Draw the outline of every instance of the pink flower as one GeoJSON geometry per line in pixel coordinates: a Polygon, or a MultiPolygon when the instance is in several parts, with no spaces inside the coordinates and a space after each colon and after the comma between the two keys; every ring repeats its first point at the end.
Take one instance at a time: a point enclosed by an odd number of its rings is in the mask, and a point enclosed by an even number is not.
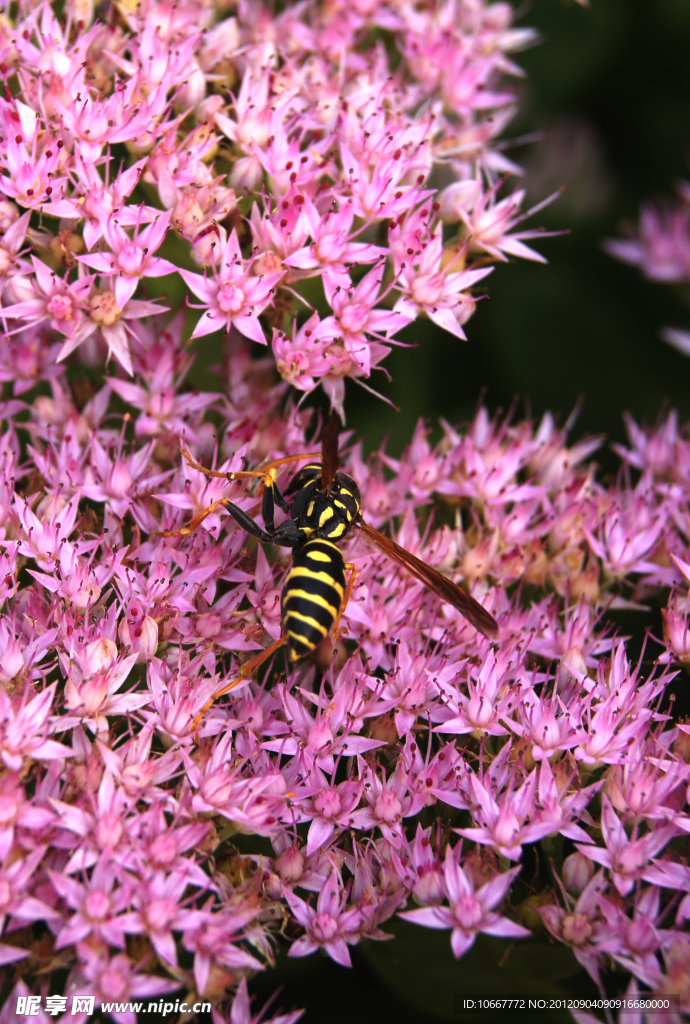
{"type": "Polygon", "coordinates": [[[555,904],[550,904],[540,907],[539,911],[549,932],[560,941],[570,946],[577,960],[596,982],[600,982],[599,965],[603,957],[598,947],[598,940],[604,933],[601,920],[600,909],[603,892],[607,889],[603,871],[601,871],[593,876],[580,895],[576,902],[568,896],[566,910],[555,904]]]}
{"type": "Polygon", "coordinates": [[[519,213],[526,192],[521,189],[497,202],[496,196],[502,182],[500,180],[483,194],[477,189],[475,195],[468,194],[467,185],[479,185],[475,182],[460,182],[445,189],[438,198],[441,209],[440,215],[446,221],[462,221],[465,227],[470,251],[485,252],[495,259],[505,261],[509,255],[520,257],[542,263],[547,261],[538,253],[525,244],[523,240],[547,236],[543,230],[535,229],[511,234],[513,228],[556,198],[560,193],[555,193],[525,213],[519,213]]]}
{"type": "Polygon", "coordinates": [[[314,313],[298,331],[295,322],[291,338],[283,332],[274,329],[272,346],[278,371],[283,379],[301,391],[311,391],[317,386],[318,380],[333,371],[336,357],[332,354],[332,345],[338,334],[334,324],[320,322],[318,313],[314,313]]]}
{"type": "Polygon", "coordinates": [[[307,857],[328,843],[335,831],[348,827],[352,821],[351,814],[359,803],[363,784],[354,780],[348,780],[332,787],[325,786],[325,779],[312,801],[310,810],[304,807],[305,812],[312,815],[307,841],[307,857]]]}
{"type": "Polygon", "coordinates": [[[308,222],[312,243],[293,252],[283,260],[285,264],[300,271],[315,272],[328,269],[330,276],[345,288],[351,285],[345,265],[371,263],[386,255],[387,250],[379,246],[351,240],[359,233],[351,231],[355,214],[353,201],[346,202],[336,210],[328,210],[322,215],[310,199],[305,197],[304,212],[308,222]]]}
{"type": "Polygon", "coordinates": [[[437,230],[428,241],[424,243],[421,250],[414,251],[400,264],[400,276],[396,285],[403,293],[393,309],[413,321],[423,311],[434,323],[462,339],[466,338],[462,325],[474,311],[475,300],[468,294],[468,289],[488,275],[493,268],[485,268],[478,270],[453,270],[453,261],[444,269],[441,230],[437,230]]]}
{"type": "Polygon", "coordinates": [[[78,945],[79,965],[72,977],[68,991],[80,991],[87,989],[96,996],[96,1005],[100,1006],[104,1003],[120,1004],[121,1009],[110,1009],[110,1014],[118,1024],[136,1024],[136,1013],[134,1009],[128,1009],[126,1004],[172,992],[180,987],[179,982],[165,979],[154,975],[137,972],[135,964],[123,953],[111,957],[104,950],[94,948],[84,941],[78,945]]]}
{"type": "Polygon", "coordinates": [[[37,324],[48,319],[51,327],[70,337],[78,330],[83,316],[83,307],[94,277],[86,277],[69,284],[36,258],[31,257],[35,277],[31,279],[15,277],[11,283],[12,294],[23,297],[18,301],[3,308],[3,314],[11,319],[20,319],[30,324],[37,324]]]}
{"type": "Polygon", "coordinates": [[[38,845],[26,856],[15,859],[4,858],[4,862],[0,870],[0,923],[5,923],[8,914],[15,927],[31,921],[47,920],[53,923],[60,918],[60,914],[53,906],[30,894],[37,870],[46,852],[46,846],[38,845]]]}
{"type": "Polygon", "coordinates": [[[607,240],[605,247],[609,254],[628,263],[641,268],[645,276],[652,280],[663,281],[677,281],[687,279],[690,268],[690,208],[686,202],[658,209],[651,205],[644,205],[641,210],[639,234],[627,240],[607,240]]]}
{"type": "Polygon", "coordinates": [[[170,221],[170,212],[166,210],[140,231],[140,222],[136,222],[134,235],[130,238],[114,213],[102,222],[103,235],[111,250],[111,254],[103,253],[90,254],[78,257],[79,261],[94,269],[102,277],[113,279],[112,288],[117,305],[121,310],[132,297],[142,277],[155,278],[176,272],[178,268],[168,260],[153,255],[164,240],[170,221]]]}
{"type": "Polygon", "coordinates": [[[410,794],[409,789],[409,781],[404,773],[403,765],[400,761],[398,769],[387,779],[381,777],[373,771],[366,770],[362,773],[363,791],[368,807],[355,811],[352,815],[352,823],[358,828],[372,828],[378,826],[386,840],[395,846],[402,842],[403,829],[402,818],[414,816],[426,802],[426,794],[422,793],[410,794]]]}
{"type": "Polygon", "coordinates": [[[334,314],[325,318],[320,326],[322,331],[331,331],[341,337],[345,348],[362,374],[368,377],[372,368],[370,336],[386,344],[390,334],[402,329],[412,318],[397,310],[376,309],[376,304],[384,297],[379,295],[383,277],[383,266],[378,264],[362,278],[355,287],[350,281],[345,287],[338,282],[342,279],[326,270],[323,279],[327,299],[334,314]]]}
{"type": "Polygon", "coordinates": [[[448,845],[443,868],[443,878],[445,893],[449,906],[430,906],[399,913],[402,918],[424,926],[439,929],[452,928],[451,945],[455,957],[460,958],[472,947],[478,934],[482,932],[493,935],[515,938],[526,937],[531,933],[525,928],[495,912],[494,908],[504,900],[513,879],[521,868],[514,868],[496,877],[477,888],[472,879],[459,864],[457,857],[458,848],[454,851],[448,845]]]}
{"type": "Polygon", "coordinates": [[[129,508],[137,495],[152,490],[165,475],[146,473],[150,465],[153,446],[153,441],[127,456],[123,454],[121,447],[107,451],[95,436],[91,446],[92,468],[92,481],[84,485],[83,492],[89,499],[99,502],[107,502],[117,515],[123,516],[129,508]]]}
{"type": "Polygon", "coordinates": [[[247,337],[262,344],[267,344],[258,317],[272,301],[272,295],[278,282],[283,275],[283,270],[257,276],[250,274],[255,257],[245,260],[241,257],[241,251],[236,232],[232,231],[220,256],[218,272],[211,278],[180,270],[181,275],[187,284],[202,301],[205,311],[196,326],[193,337],[198,337],[222,328],[228,330],[232,325],[247,337]]]}
{"type": "Polygon", "coordinates": [[[619,501],[614,500],[603,516],[596,534],[585,526],[585,534],[592,550],[612,572],[621,575],[635,572],[654,573],[656,568],[650,557],[665,527],[665,518],[657,507],[656,497],[647,487],[647,480],[643,477],[634,493],[622,495],[619,501]]]}
{"type": "MultiPolygon", "coordinates": [[[[467,783],[463,784],[476,826],[455,830],[462,836],[483,845],[492,845],[504,856],[512,860],[521,859],[522,845],[542,838],[556,830],[552,822],[539,820],[536,805],[536,774],[532,773],[519,788],[508,784],[502,793],[497,784],[496,774],[492,772],[493,778],[487,772],[482,778],[470,772],[467,783]]],[[[504,762],[503,750],[508,751],[505,746],[499,755],[500,762],[504,762]]]]}
{"type": "Polygon", "coordinates": [[[25,105],[21,103],[18,119],[14,123],[9,109],[5,115],[5,143],[0,150],[0,160],[8,173],[0,177],[0,191],[26,208],[36,209],[52,200],[53,193],[60,195],[67,179],[62,175],[66,162],[66,155],[63,151],[64,142],[51,131],[50,136],[44,129],[39,131],[39,122],[25,105]]]}
{"type": "Polygon", "coordinates": [[[141,300],[129,299],[121,309],[112,290],[91,292],[86,298],[84,311],[88,311],[89,317],[84,319],[60,350],[58,359],[63,360],[99,330],[106,343],[109,357],[113,355],[126,372],[132,375],[133,367],[127,338],[128,334],[136,336],[134,328],[126,326],[129,320],[139,320],[145,316],[162,314],[167,308],[155,303],[141,300]]]}
{"type": "Polygon", "coordinates": [[[55,684],[25,702],[16,698],[12,699],[4,690],[0,690],[0,740],[0,757],[8,770],[16,772],[21,771],[25,761],[62,759],[74,756],[74,752],[68,747],[47,737],[56,728],[48,722],[55,693],[55,684]]]}
{"type": "Polygon", "coordinates": [[[60,897],[73,912],[56,937],[56,948],[60,949],[91,937],[122,949],[125,944],[125,934],[134,930],[128,915],[121,912],[130,905],[130,883],[120,884],[111,858],[106,854],[94,866],[90,879],[85,884],[66,875],[50,872],[51,883],[60,897]]]}
{"type": "Polygon", "coordinates": [[[319,894],[316,909],[298,898],[287,886],[284,890],[285,897],[295,918],[305,930],[306,934],[291,945],[289,955],[295,957],[308,955],[321,947],[339,964],[348,967],[352,966],[347,944],[355,944],[358,940],[357,930],[361,920],[360,911],[355,907],[347,908],[347,896],[342,894],[342,888],[337,871],[334,869],[327,878],[319,894]]]}
{"type": "Polygon", "coordinates": [[[152,89],[146,97],[139,92],[141,84],[139,76],[134,76],[126,83],[119,81],[109,96],[103,97],[77,93],[77,97],[65,97],[65,102],[57,102],[56,106],[64,127],[78,140],[80,156],[86,161],[92,162],[100,157],[104,146],[109,143],[130,142],[149,131],[152,125],[156,126],[156,135],[160,130],[158,123],[166,107],[166,90],[162,88],[152,89]]]}
{"type": "Polygon", "coordinates": [[[236,907],[231,905],[215,914],[207,910],[191,911],[187,913],[183,942],[185,949],[194,954],[193,976],[198,993],[204,995],[210,983],[212,993],[215,977],[221,968],[229,968],[231,973],[225,977],[234,979],[238,970],[259,970],[262,966],[260,961],[237,944],[243,937],[243,931],[257,915],[258,907],[253,901],[240,901],[236,907]]]}
{"type": "MultiPolygon", "coordinates": [[[[242,976],[234,997],[230,1013],[229,1024],[295,1024],[303,1016],[304,1010],[296,1010],[286,1014],[279,1014],[270,1018],[265,1018],[265,1013],[269,1004],[267,1003],[263,1010],[254,1016],[250,1016],[251,1010],[246,977],[242,976]]],[[[214,1024],[224,1024],[224,1020],[222,1019],[218,1010],[214,1009],[214,1024]]]]}
{"type": "MultiPolygon", "coordinates": [[[[149,703],[152,696],[148,693],[134,693],[118,694],[117,692],[124,684],[137,660],[137,654],[133,654],[115,663],[105,671],[84,676],[76,666],[69,672],[65,690],[65,703],[69,714],[64,721],[66,728],[83,721],[95,731],[101,732],[107,730],[107,716],[125,713],[132,711],[149,703]]],[[[85,607],[90,603],[90,594],[82,590],[80,593],[84,593],[85,607]]]]}
{"type": "Polygon", "coordinates": [[[660,825],[637,839],[635,829],[632,838],[628,836],[609,799],[605,795],[602,799],[602,830],[606,846],[605,850],[589,844],[578,844],[578,849],[586,856],[610,869],[616,889],[624,896],[630,893],[638,879],[646,879],[652,881],[654,876],[648,876],[647,868],[652,865],[652,860],[678,832],[674,824],[660,825]]]}

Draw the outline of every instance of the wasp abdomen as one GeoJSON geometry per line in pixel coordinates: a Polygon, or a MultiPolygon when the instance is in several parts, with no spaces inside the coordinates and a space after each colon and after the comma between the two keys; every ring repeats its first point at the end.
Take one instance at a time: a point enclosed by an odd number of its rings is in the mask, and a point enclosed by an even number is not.
{"type": "Polygon", "coordinates": [[[294,662],[313,651],[329,632],[339,614],[345,591],[345,569],[342,554],[335,544],[323,539],[310,539],[293,552],[293,562],[285,582],[282,598],[282,617],[283,631],[287,638],[290,661],[294,662]]]}

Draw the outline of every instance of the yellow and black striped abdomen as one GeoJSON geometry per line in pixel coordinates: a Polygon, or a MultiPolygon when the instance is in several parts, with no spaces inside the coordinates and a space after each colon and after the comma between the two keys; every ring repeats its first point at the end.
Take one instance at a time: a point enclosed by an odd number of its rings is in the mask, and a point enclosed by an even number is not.
{"type": "Polygon", "coordinates": [[[286,636],[290,661],[294,662],[314,650],[329,632],[339,614],[345,591],[345,569],[342,554],[335,544],[323,539],[312,539],[294,551],[293,562],[287,576],[282,595],[282,617],[283,631],[286,636]]]}

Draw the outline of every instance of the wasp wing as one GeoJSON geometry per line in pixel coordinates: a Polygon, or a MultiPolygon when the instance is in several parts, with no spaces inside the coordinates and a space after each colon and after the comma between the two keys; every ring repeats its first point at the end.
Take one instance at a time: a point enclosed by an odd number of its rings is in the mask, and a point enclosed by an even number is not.
{"type": "Polygon", "coordinates": [[[495,619],[472,597],[456,584],[414,555],[378,531],[360,518],[356,524],[368,541],[425,585],[440,598],[454,607],[480,632],[490,640],[498,636],[498,625],[495,619]]]}
{"type": "Polygon", "coordinates": [[[338,446],[340,427],[340,419],[337,413],[333,410],[328,422],[324,427],[322,433],[322,458],[321,475],[322,485],[329,495],[339,464],[338,446]]]}

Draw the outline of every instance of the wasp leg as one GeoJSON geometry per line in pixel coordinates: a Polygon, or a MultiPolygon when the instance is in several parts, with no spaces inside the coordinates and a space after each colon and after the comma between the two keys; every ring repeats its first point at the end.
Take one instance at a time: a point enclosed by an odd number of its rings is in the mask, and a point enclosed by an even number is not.
{"type": "Polygon", "coordinates": [[[226,506],[228,511],[239,525],[249,534],[256,537],[264,543],[271,543],[292,548],[299,546],[304,542],[304,536],[293,520],[287,520],[276,528],[273,522],[272,507],[269,511],[264,507],[264,520],[268,529],[263,530],[249,515],[233,503],[227,500],[226,506]]]}
{"type": "MultiPolygon", "coordinates": [[[[182,449],[182,454],[190,466],[210,477],[217,478],[224,478],[231,482],[238,479],[246,479],[257,478],[261,479],[264,485],[264,501],[265,503],[267,490],[275,503],[288,515],[291,507],[276,485],[274,467],[285,462],[311,457],[309,455],[291,456],[268,465],[261,470],[253,471],[242,471],[224,472],[209,470],[193,460],[187,449],[182,449]]],[[[264,519],[268,526],[269,521],[264,513],[264,519]]]]}
{"type": "Polygon", "coordinates": [[[286,520],[275,529],[271,539],[274,544],[292,548],[299,548],[305,542],[305,534],[297,525],[293,520],[286,520]]]}
{"type": "Polygon", "coordinates": [[[321,452],[316,453],[302,453],[295,455],[287,456],[269,463],[265,466],[262,472],[265,472],[273,469],[276,467],[302,460],[315,459],[321,459],[321,452]]]}
{"type": "Polygon", "coordinates": [[[268,533],[273,535],[276,529],[274,520],[275,508],[276,502],[282,510],[289,512],[289,506],[285,508],[286,503],[276,484],[274,470],[270,470],[267,476],[264,480],[264,487],[262,501],[262,516],[268,533]]]}
{"type": "MultiPolygon", "coordinates": [[[[264,483],[264,501],[267,491],[271,492],[274,504],[277,504],[282,511],[289,515],[291,507],[290,503],[283,496],[273,479],[272,479],[270,484],[264,483]]],[[[264,521],[266,521],[265,516],[264,517],[264,521]]]]}
{"type": "MultiPolygon", "coordinates": [[[[192,534],[204,520],[210,514],[220,507],[225,507],[232,516],[245,531],[265,543],[274,543],[273,535],[265,531],[245,512],[227,498],[215,502],[199,513],[183,526],[175,530],[163,531],[155,535],[166,537],[188,536],[192,534]]],[[[293,541],[287,546],[295,546],[293,541]]]]}
{"type": "Polygon", "coordinates": [[[156,531],[151,535],[167,537],[188,536],[195,531],[198,526],[203,522],[206,517],[215,511],[218,507],[226,507],[231,504],[229,499],[220,499],[209,506],[190,520],[187,524],[175,530],[167,531],[156,531]]]}
{"type": "Polygon", "coordinates": [[[351,572],[350,574],[339,612],[331,631],[332,638],[337,641],[340,637],[339,624],[342,616],[350,600],[357,575],[357,571],[354,564],[345,562],[343,567],[351,572]]]}
{"type": "Polygon", "coordinates": [[[213,478],[221,478],[231,482],[237,479],[249,479],[258,478],[263,479],[265,484],[270,477],[270,467],[261,470],[251,471],[246,470],[238,471],[224,471],[210,470],[193,460],[190,452],[186,449],[182,449],[182,454],[190,467],[195,469],[207,476],[213,478]]]}
{"type": "Polygon", "coordinates": [[[188,450],[183,448],[182,454],[189,465],[208,476],[228,479],[229,481],[246,478],[263,478],[265,482],[275,467],[302,460],[321,457],[319,453],[304,453],[297,455],[287,456],[269,463],[260,470],[250,471],[245,470],[225,472],[210,470],[195,461],[188,450]]]}
{"type": "Polygon", "coordinates": [[[263,530],[245,511],[226,499],[226,507],[228,511],[238,524],[248,533],[265,543],[274,543],[273,533],[263,530]]]}
{"type": "Polygon", "coordinates": [[[210,477],[218,477],[227,478],[227,473],[207,469],[195,461],[188,450],[183,448],[181,452],[188,464],[195,469],[210,477]]]}
{"type": "Polygon", "coordinates": [[[238,676],[215,693],[203,707],[193,720],[190,731],[194,734],[198,729],[204,716],[217,699],[229,692],[239,685],[263,664],[277,650],[286,642],[286,637],[281,635],[279,639],[250,659],[242,665],[238,672],[238,676]]]}
{"type": "Polygon", "coordinates": [[[304,535],[292,520],[287,520],[276,529],[273,525],[272,518],[267,524],[270,528],[270,532],[264,530],[244,511],[227,498],[215,502],[199,513],[183,526],[175,530],[157,532],[153,535],[171,538],[179,536],[190,536],[204,520],[210,514],[220,507],[225,507],[230,514],[235,520],[247,533],[265,543],[270,543],[293,548],[303,543],[304,535]]]}
{"type": "Polygon", "coordinates": [[[262,476],[262,472],[242,471],[238,471],[231,473],[220,471],[210,470],[195,461],[188,450],[183,448],[181,452],[188,464],[193,468],[201,472],[208,477],[221,478],[231,480],[237,477],[249,477],[262,476]]]}

